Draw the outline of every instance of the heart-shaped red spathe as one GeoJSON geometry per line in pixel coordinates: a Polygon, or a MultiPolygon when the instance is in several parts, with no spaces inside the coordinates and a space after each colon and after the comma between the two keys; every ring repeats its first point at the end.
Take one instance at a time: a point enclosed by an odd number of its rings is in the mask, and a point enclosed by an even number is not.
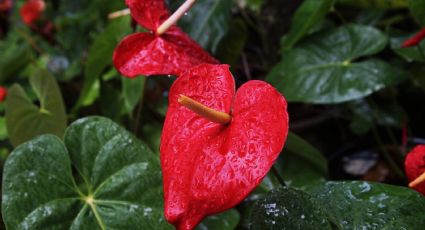
{"type": "Polygon", "coordinates": [[[126,0],[126,3],[129,7],[133,18],[141,25],[147,29],[151,30],[150,32],[133,34],[126,37],[122,40],[115,50],[113,57],[113,61],[116,68],[122,75],[129,77],[135,77],[139,75],[143,75],[147,76],[154,75],[174,75],[179,76],[188,69],[203,63],[218,63],[218,61],[211,56],[201,47],[180,29],[176,26],[172,26],[163,35],[157,35],[155,31],[169,16],[170,14],[166,7],[164,0],[126,0]]]}
{"type": "MultiPolygon", "coordinates": [[[[418,145],[411,151],[410,151],[406,157],[405,162],[405,171],[409,182],[413,181],[425,172],[425,145],[418,145]]],[[[425,195],[425,182],[422,183],[412,188],[419,192],[425,195]]]]}
{"type": "Polygon", "coordinates": [[[46,5],[44,1],[42,0],[29,0],[21,7],[20,12],[20,14],[22,18],[23,21],[26,25],[33,26],[36,21],[40,18],[45,9],[46,5]]]}
{"type": "Polygon", "coordinates": [[[164,183],[165,213],[167,220],[179,229],[192,229],[206,216],[221,212],[237,205],[260,183],[272,166],[282,149],[288,133],[288,126],[287,103],[283,96],[269,84],[261,81],[250,81],[242,86],[235,94],[235,84],[228,65],[220,65],[202,64],[190,70],[177,79],[170,90],[169,99],[169,105],[162,135],[160,149],[164,183]],[[231,114],[233,120],[227,125],[214,123],[196,114],[178,103],[178,99],[181,94],[189,97],[213,109],[231,114]]]}

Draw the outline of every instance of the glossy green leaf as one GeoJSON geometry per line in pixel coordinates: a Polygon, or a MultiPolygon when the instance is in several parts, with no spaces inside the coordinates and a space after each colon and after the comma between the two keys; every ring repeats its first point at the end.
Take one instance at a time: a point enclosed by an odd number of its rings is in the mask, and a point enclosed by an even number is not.
{"type": "Polygon", "coordinates": [[[216,215],[207,217],[207,218],[200,223],[196,228],[196,230],[231,230],[235,229],[239,222],[240,217],[238,211],[234,209],[231,209],[227,211],[216,215]]]}
{"type": "Polygon", "coordinates": [[[284,51],[291,49],[307,32],[324,18],[329,11],[333,5],[334,0],[305,0],[302,4],[298,9],[295,14],[292,20],[291,28],[288,34],[284,36],[281,43],[283,52],[284,51]]]}
{"type": "Polygon", "coordinates": [[[79,100],[77,107],[81,106],[86,99],[90,94],[90,90],[97,90],[92,86],[99,78],[105,69],[112,64],[112,57],[114,50],[116,46],[123,37],[127,34],[131,32],[130,17],[121,17],[111,21],[109,25],[106,28],[104,32],[99,35],[95,40],[90,48],[87,61],[84,72],[85,80],[84,86],[81,92],[79,100]]]}
{"type": "Polygon", "coordinates": [[[122,83],[123,95],[124,99],[125,107],[128,113],[131,113],[139,101],[143,99],[143,95],[146,79],[145,77],[139,77],[131,79],[122,77],[121,79],[122,83]]]}
{"type": "Polygon", "coordinates": [[[425,26],[425,0],[408,0],[409,7],[411,11],[412,15],[413,15],[420,25],[425,26]]]}
{"type": "MultiPolygon", "coordinates": [[[[231,12],[233,1],[225,0],[198,0],[194,6],[188,12],[179,22],[179,23],[188,34],[199,44],[206,49],[211,51],[212,53],[216,53],[218,45],[226,34],[229,28],[231,12]]],[[[183,1],[177,1],[180,3],[183,1]]]]}
{"type": "Polygon", "coordinates": [[[76,121],[67,130],[63,142],[54,135],[43,135],[20,146],[12,152],[7,160],[4,168],[2,212],[6,227],[11,230],[20,229],[171,229],[164,219],[163,214],[161,176],[158,157],[153,154],[147,147],[131,134],[107,118],[91,117],[76,121]],[[75,168],[75,174],[71,168],[75,168]]]}
{"type": "Polygon", "coordinates": [[[417,226],[425,226],[425,219],[423,214],[425,211],[425,198],[420,194],[409,188],[361,181],[352,181],[350,182],[330,182],[314,187],[309,191],[311,195],[316,200],[331,219],[338,224],[340,229],[417,229],[417,226]]]}
{"type": "Polygon", "coordinates": [[[328,221],[325,212],[318,206],[316,201],[308,194],[300,190],[282,187],[276,190],[272,190],[262,199],[257,202],[254,207],[251,216],[251,220],[250,229],[254,230],[267,229],[271,229],[282,230],[286,229],[290,230],[297,229],[316,230],[327,229],[331,229],[330,223],[328,221]]]}
{"type": "Polygon", "coordinates": [[[385,62],[377,59],[368,59],[358,62],[355,61],[362,57],[375,54],[384,49],[387,43],[387,37],[381,32],[371,27],[352,24],[321,33],[305,40],[294,49],[284,54],[282,61],[274,67],[272,71],[268,74],[267,79],[271,83],[283,93],[288,101],[293,102],[328,103],[338,103],[364,97],[385,87],[399,82],[403,76],[398,73],[395,69],[385,62]]]}
{"type": "Polygon", "coordinates": [[[38,99],[39,106],[34,104],[29,98],[21,86],[16,84],[9,89],[8,96],[6,102],[6,122],[11,144],[15,146],[34,138],[39,135],[49,133],[62,137],[64,131],[66,127],[67,121],[65,107],[59,87],[55,79],[46,70],[38,70],[30,79],[30,83],[38,99]]]}
{"type": "Polygon", "coordinates": [[[326,179],[328,176],[328,165],[326,159],[321,152],[294,133],[290,132],[288,135],[284,150],[278,160],[277,166],[281,169],[283,178],[288,185],[296,187],[300,187],[319,181],[326,179]]]}
{"type": "Polygon", "coordinates": [[[341,5],[351,6],[368,9],[371,8],[389,9],[406,8],[408,5],[408,0],[337,0],[337,3],[341,5]]]}

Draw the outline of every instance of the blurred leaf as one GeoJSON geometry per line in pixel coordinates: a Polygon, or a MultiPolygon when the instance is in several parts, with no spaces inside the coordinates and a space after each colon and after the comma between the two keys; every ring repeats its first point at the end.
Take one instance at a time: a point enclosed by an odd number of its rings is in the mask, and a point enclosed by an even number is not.
{"type": "Polygon", "coordinates": [[[11,154],[4,167],[2,213],[7,229],[152,229],[173,229],[164,219],[162,197],[161,176],[158,158],[142,143],[124,129],[107,119],[99,117],[92,117],[79,120],[74,123],[67,129],[64,139],[64,143],[58,138],[52,135],[43,135],[20,146],[11,154]],[[72,166],[77,170],[73,175],[72,166]]]}
{"type": "Polygon", "coordinates": [[[241,54],[247,40],[248,31],[246,26],[244,22],[239,19],[234,19],[231,24],[229,32],[226,35],[221,41],[217,50],[216,55],[219,60],[223,63],[226,63],[233,67],[237,62],[241,54]]]}
{"type": "Polygon", "coordinates": [[[141,76],[143,77],[139,77],[131,79],[123,77],[121,77],[122,85],[123,88],[122,91],[124,99],[125,106],[127,113],[131,113],[139,101],[143,99],[144,85],[145,87],[146,77],[141,76]]]}
{"type": "Polygon", "coordinates": [[[239,222],[240,217],[238,211],[235,209],[231,209],[227,211],[216,215],[210,216],[208,217],[199,224],[196,228],[196,230],[231,230],[235,229],[239,222]]]}
{"type": "Polygon", "coordinates": [[[381,9],[365,9],[367,10],[362,10],[357,16],[355,20],[355,23],[372,26],[379,26],[379,24],[385,17],[385,15],[386,11],[381,9]]]}
{"type": "MultiPolygon", "coordinates": [[[[211,51],[213,54],[217,52],[217,48],[220,42],[224,37],[229,29],[231,12],[233,1],[225,0],[198,0],[194,6],[188,12],[179,22],[179,23],[188,34],[199,44],[206,49],[211,51]]],[[[183,1],[178,1],[174,4],[179,4],[183,1]]]]}
{"type": "Polygon", "coordinates": [[[324,18],[329,11],[333,5],[334,0],[306,0],[298,9],[295,14],[292,20],[291,28],[288,34],[283,37],[281,42],[282,50],[285,51],[291,49],[308,31],[324,18]]]}
{"type": "Polygon", "coordinates": [[[356,7],[369,9],[370,8],[391,9],[402,8],[406,8],[408,5],[408,0],[337,0],[337,3],[341,5],[352,6],[356,7]]]}
{"type": "Polygon", "coordinates": [[[403,75],[398,73],[395,68],[383,61],[375,59],[369,59],[359,62],[352,62],[362,57],[375,54],[384,49],[387,43],[387,37],[378,30],[371,27],[356,25],[347,25],[336,29],[318,34],[305,40],[294,49],[284,54],[282,61],[274,67],[267,77],[267,81],[270,82],[285,95],[286,99],[291,102],[328,103],[338,103],[364,97],[369,95],[387,86],[396,84],[401,81],[403,75]]]}
{"type": "Polygon", "coordinates": [[[124,114],[125,110],[125,106],[124,99],[122,95],[121,91],[116,89],[111,85],[105,83],[101,85],[100,99],[100,103],[103,115],[115,121],[119,121],[122,115],[124,114]]]}
{"type": "Polygon", "coordinates": [[[84,86],[80,95],[79,101],[76,106],[77,107],[82,105],[83,101],[87,101],[86,97],[88,96],[93,85],[99,78],[105,69],[112,64],[112,57],[114,50],[116,46],[123,37],[127,34],[131,32],[130,17],[127,16],[112,20],[103,33],[100,34],[93,43],[93,44],[90,48],[84,74],[85,76],[85,81],[84,86]]]}
{"type": "Polygon", "coordinates": [[[420,194],[409,188],[362,181],[353,181],[349,182],[330,182],[311,188],[309,192],[333,221],[338,224],[339,229],[414,229],[425,224],[425,218],[422,218],[425,211],[425,198],[420,194]]]}
{"type": "Polygon", "coordinates": [[[34,138],[39,135],[48,133],[56,135],[61,138],[66,127],[67,121],[65,107],[59,87],[54,78],[45,70],[38,70],[30,79],[30,83],[39,101],[39,106],[33,104],[21,86],[16,84],[10,88],[6,102],[6,122],[10,140],[13,146],[17,146],[22,143],[34,138]]]}
{"type": "Polygon", "coordinates": [[[412,14],[421,26],[425,26],[425,0],[408,0],[409,7],[411,11],[412,14]]]}
{"type": "Polygon", "coordinates": [[[353,118],[350,125],[350,128],[355,134],[362,135],[366,134],[373,126],[375,124],[392,127],[402,128],[403,122],[407,115],[402,106],[398,104],[395,100],[384,101],[380,101],[380,103],[370,103],[373,101],[359,100],[355,100],[357,101],[350,102],[349,106],[353,113],[353,118]]]}
{"type": "Polygon", "coordinates": [[[30,47],[26,44],[21,41],[22,40],[15,35],[3,41],[0,39],[0,52],[1,56],[0,61],[0,84],[4,82],[10,78],[14,77],[31,62],[32,58],[32,51],[30,47]]]}
{"type": "Polygon", "coordinates": [[[7,131],[6,125],[6,121],[4,117],[0,117],[0,141],[6,139],[7,139],[8,136],[7,131]]]}
{"type": "Polygon", "coordinates": [[[311,230],[332,229],[330,223],[328,222],[326,214],[313,198],[308,194],[300,190],[282,187],[276,190],[273,190],[266,195],[266,197],[258,201],[255,205],[252,212],[250,229],[254,230],[259,229],[278,229],[285,230],[302,229],[311,230]]]}
{"type": "Polygon", "coordinates": [[[401,48],[402,43],[406,40],[413,36],[413,34],[412,34],[408,36],[405,35],[392,37],[390,41],[391,45],[391,48],[399,55],[409,62],[415,61],[419,61],[424,62],[425,60],[425,41],[421,42],[418,46],[413,47],[401,48]]]}
{"type": "Polygon", "coordinates": [[[155,122],[151,121],[152,122],[147,122],[143,124],[143,128],[142,132],[143,140],[146,141],[150,148],[155,152],[159,154],[160,144],[160,139],[162,131],[162,126],[159,122],[155,122]]]}
{"type": "Polygon", "coordinates": [[[238,4],[241,8],[248,8],[253,11],[258,13],[259,12],[260,12],[262,7],[264,4],[266,0],[236,0],[238,4]]]}
{"type": "Polygon", "coordinates": [[[282,176],[288,185],[296,187],[301,187],[311,183],[323,180],[328,177],[328,167],[326,158],[324,158],[323,154],[314,147],[294,133],[290,132],[288,135],[284,150],[283,151],[278,160],[278,168],[282,170],[281,176],[282,176]]]}

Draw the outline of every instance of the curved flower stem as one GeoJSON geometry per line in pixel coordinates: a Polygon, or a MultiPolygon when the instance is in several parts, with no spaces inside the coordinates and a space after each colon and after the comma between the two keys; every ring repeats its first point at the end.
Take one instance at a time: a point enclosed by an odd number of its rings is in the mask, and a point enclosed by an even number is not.
{"type": "Polygon", "coordinates": [[[186,0],[186,2],[182,5],[181,5],[177,11],[176,11],[165,21],[157,28],[156,33],[158,35],[160,35],[166,32],[172,25],[176,24],[179,19],[189,10],[196,1],[197,0],[186,0]]]}
{"type": "Polygon", "coordinates": [[[226,124],[230,123],[231,119],[232,119],[230,115],[226,113],[215,110],[204,105],[184,95],[180,95],[179,99],[178,97],[178,102],[195,113],[213,122],[219,123],[222,124],[226,124]]]}
{"type": "Polygon", "coordinates": [[[419,184],[425,181],[425,172],[422,174],[414,180],[413,181],[409,183],[409,187],[412,187],[410,188],[414,187],[419,184]]]}

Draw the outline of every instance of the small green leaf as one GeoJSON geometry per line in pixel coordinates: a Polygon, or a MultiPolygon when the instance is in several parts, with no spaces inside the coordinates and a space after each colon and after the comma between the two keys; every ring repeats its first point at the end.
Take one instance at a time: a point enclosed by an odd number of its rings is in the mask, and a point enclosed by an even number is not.
{"type": "Polygon", "coordinates": [[[281,43],[282,45],[282,50],[286,51],[292,48],[307,32],[324,18],[329,11],[333,5],[334,0],[305,0],[296,12],[293,19],[291,24],[291,28],[288,34],[284,36],[281,43]]]}
{"type": "Polygon", "coordinates": [[[338,224],[340,229],[416,229],[419,226],[425,226],[425,220],[422,215],[425,211],[425,198],[420,194],[409,188],[362,181],[353,181],[349,182],[328,182],[310,189],[310,193],[320,205],[332,221],[338,224]]]}
{"type": "Polygon", "coordinates": [[[4,40],[0,40],[0,51],[1,55],[0,62],[0,83],[4,82],[10,78],[14,77],[31,62],[33,53],[30,46],[23,42],[21,38],[18,36],[16,31],[11,31],[8,38],[4,40]]]}
{"type": "Polygon", "coordinates": [[[67,129],[64,139],[64,143],[58,138],[52,135],[43,135],[20,146],[11,153],[4,166],[2,213],[7,229],[132,229],[172,229],[164,219],[163,214],[161,175],[158,157],[151,152],[146,146],[123,128],[108,119],[99,117],[91,117],[76,121],[67,129]],[[74,174],[71,165],[76,169],[74,174]]]}
{"type": "Polygon", "coordinates": [[[409,7],[411,11],[412,14],[421,26],[425,26],[425,0],[408,0],[409,7]]]}
{"type": "Polygon", "coordinates": [[[267,76],[267,80],[270,82],[283,93],[288,101],[293,102],[328,103],[338,103],[364,97],[369,95],[387,86],[399,83],[403,76],[397,70],[381,60],[369,59],[359,62],[354,62],[359,58],[369,55],[375,54],[384,49],[387,43],[387,37],[381,32],[371,27],[356,25],[348,25],[324,32],[305,40],[294,49],[285,54],[282,60],[267,76]]]}
{"type": "Polygon", "coordinates": [[[231,230],[235,229],[239,222],[240,216],[237,210],[233,209],[231,209],[227,211],[216,215],[207,217],[207,218],[200,223],[196,228],[196,230],[231,230]]]}
{"type": "MultiPolygon", "coordinates": [[[[217,53],[217,48],[220,42],[226,34],[229,28],[231,12],[233,1],[225,0],[198,0],[196,3],[179,22],[179,23],[188,34],[199,44],[206,49],[211,51],[213,53],[217,53]]],[[[183,1],[176,1],[180,3],[183,1]]]]}
{"type": "Polygon", "coordinates": [[[123,77],[121,77],[122,85],[122,91],[124,99],[125,107],[126,111],[131,114],[131,113],[137,104],[140,100],[143,100],[143,95],[146,79],[146,77],[139,77],[131,79],[123,77]]]}
{"type": "MultiPolygon", "coordinates": [[[[112,57],[114,50],[116,46],[123,37],[127,34],[131,32],[130,17],[120,17],[120,18],[112,20],[103,33],[100,34],[95,40],[90,48],[87,61],[84,72],[85,80],[84,86],[80,95],[79,101],[76,106],[77,108],[82,105],[85,100],[86,103],[83,105],[87,105],[87,99],[85,98],[89,96],[94,94],[89,91],[92,90],[99,90],[92,87],[99,78],[105,69],[112,64],[112,57]]],[[[98,93],[93,95],[99,95],[98,93]]],[[[93,102],[95,100],[89,100],[93,102]]]]}
{"type": "Polygon", "coordinates": [[[6,122],[10,140],[12,145],[16,146],[33,138],[39,135],[48,133],[56,135],[61,138],[66,127],[67,121],[65,108],[60,90],[58,85],[54,78],[46,70],[39,70],[34,76],[30,77],[30,83],[39,101],[40,106],[34,105],[20,85],[15,85],[10,88],[6,102],[6,122]]]}
{"type": "Polygon", "coordinates": [[[250,229],[254,230],[259,229],[279,229],[283,230],[286,229],[290,230],[297,229],[331,229],[330,223],[328,221],[325,212],[318,206],[316,201],[308,194],[300,190],[282,187],[276,190],[272,190],[262,199],[257,202],[254,207],[251,216],[251,222],[250,229]]]}

